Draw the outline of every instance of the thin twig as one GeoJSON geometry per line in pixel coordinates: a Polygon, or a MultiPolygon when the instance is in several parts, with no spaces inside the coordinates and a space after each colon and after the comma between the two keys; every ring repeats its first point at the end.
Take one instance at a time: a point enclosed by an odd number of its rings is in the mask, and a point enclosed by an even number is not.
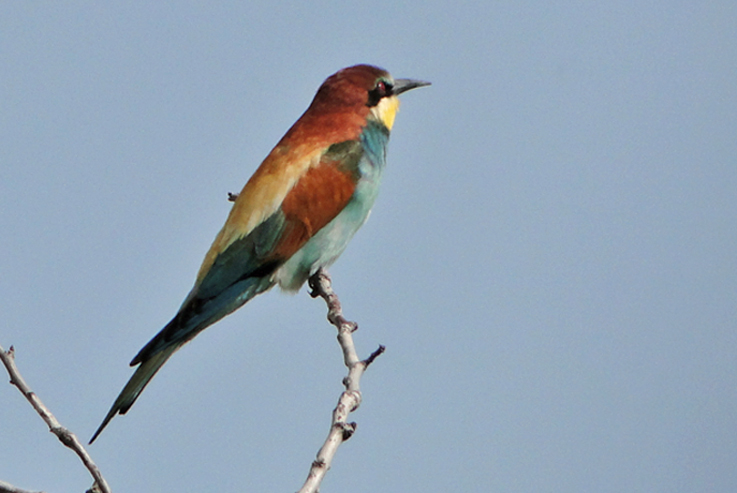
{"type": "Polygon", "coordinates": [[[361,376],[369,365],[386,349],[382,345],[365,360],[360,360],[355,349],[352,334],[358,327],[357,323],[346,320],[343,316],[339,298],[332,289],[331,280],[327,271],[321,269],[309,279],[312,297],[321,297],[325,300],[328,307],[328,319],[338,330],[338,340],[343,352],[345,366],[348,368],[348,375],[342,380],[346,389],[341,395],[337,405],[332,414],[332,421],[329,433],[326,440],[318,452],[316,460],[312,464],[307,479],[298,493],[316,493],[327,471],[340,444],[350,438],[355,431],[357,426],[355,422],[348,423],[347,419],[350,413],[356,410],[360,405],[362,398],[359,385],[361,376]]]}
{"type": "Polygon", "coordinates": [[[28,386],[22,377],[15,364],[14,357],[14,349],[12,345],[7,352],[0,345],[0,357],[10,377],[10,383],[16,386],[46,423],[50,429],[65,446],[73,450],[79,457],[94,479],[95,483],[90,491],[105,493],[111,493],[111,489],[95,464],[75,434],[63,427],[41,400],[28,386]]]}
{"type": "Polygon", "coordinates": [[[42,492],[35,492],[18,488],[10,484],[0,480],[0,493],[44,493],[42,492]]]}

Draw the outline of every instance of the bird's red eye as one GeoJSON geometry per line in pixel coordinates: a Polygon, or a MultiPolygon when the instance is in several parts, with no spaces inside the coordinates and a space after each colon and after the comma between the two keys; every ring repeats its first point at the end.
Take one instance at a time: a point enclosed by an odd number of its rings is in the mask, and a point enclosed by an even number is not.
{"type": "Polygon", "coordinates": [[[384,80],[378,80],[373,88],[368,93],[368,99],[367,106],[372,107],[378,104],[381,99],[392,95],[393,86],[392,83],[384,80]]]}

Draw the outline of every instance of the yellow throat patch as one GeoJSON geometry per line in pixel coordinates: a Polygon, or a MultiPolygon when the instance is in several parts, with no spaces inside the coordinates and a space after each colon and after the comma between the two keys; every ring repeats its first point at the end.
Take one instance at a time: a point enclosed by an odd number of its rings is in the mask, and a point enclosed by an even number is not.
{"type": "Polygon", "coordinates": [[[391,131],[400,104],[399,99],[395,96],[389,96],[381,99],[378,104],[370,109],[375,118],[383,123],[387,129],[391,131]]]}

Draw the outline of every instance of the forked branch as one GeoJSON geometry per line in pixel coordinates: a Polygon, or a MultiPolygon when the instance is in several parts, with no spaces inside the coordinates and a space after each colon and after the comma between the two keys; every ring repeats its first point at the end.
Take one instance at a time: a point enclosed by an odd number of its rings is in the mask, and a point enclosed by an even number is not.
{"type": "Polygon", "coordinates": [[[332,414],[332,423],[326,440],[318,452],[316,460],[312,464],[307,479],[298,493],[316,493],[331,463],[340,444],[349,439],[355,431],[357,426],[355,422],[347,422],[348,415],[359,407],[362,397],[360,390],[360,379],[367,367],[385,350],[385,346],[380,346],[366,360],[360,360],[355,349],[352,334],[358,327],[356,323],[348,321],[343,317],[342,310],[338,297],[332,289],[331,280],[327,271],[321,269],[309,279],[312,297],[321,297],[325,300],[328,307],[328,319],[338,330],[338,340],[343,353],[344,363],[348,370],[348,375],[342,380],[346,390],[341,395],[337,405],[332,414]]]}
{"type": "MultiPolygon", "coordinates": [[[[73,450],[80,458],[94,479],[93,487],[88,492],[99,493],[111,493],[110,488],[98,468],[74,433],[63,427],[41,400],[27,385],[15,364],[13,345],[6,351],[0,345],[0,357],[10,377],[10,383],[18,388],[36,411],[46,423],[52,433],[67,447],[73,450]]],[[[0,481],[0,491],[19,492],[24,491],[0,481]]]]}

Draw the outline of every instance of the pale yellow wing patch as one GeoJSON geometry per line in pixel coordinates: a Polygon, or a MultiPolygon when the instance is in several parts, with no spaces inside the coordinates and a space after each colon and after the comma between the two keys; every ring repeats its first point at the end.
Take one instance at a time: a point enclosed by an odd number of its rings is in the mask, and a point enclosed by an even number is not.
{"type": "Polygon", "coordinates": [[[260,224],[278,210],[287,194],[310,167],[318,163],[322,154],[322,148],[306,149],[302,146],[294,146],[285,153],[278,145],[269,155],[245,185],[232,208],[226,221],[206,255],[197,276],[196,284],[200,283],[212,266],[217,256],[235,241],[248,235],[260,224]]]}

